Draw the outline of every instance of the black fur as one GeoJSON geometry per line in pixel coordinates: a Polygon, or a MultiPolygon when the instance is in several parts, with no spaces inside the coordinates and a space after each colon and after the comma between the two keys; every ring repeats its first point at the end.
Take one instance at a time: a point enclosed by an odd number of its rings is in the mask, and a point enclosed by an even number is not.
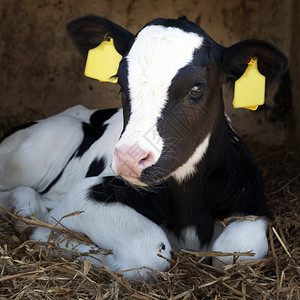
{"type": "Polygon", "coordinates": [[[122,180],[115,177],[106,177],[101,184],[93,186],[90,191],[90,197],[96,201],[103,202],[107,204],[118,202],[131,207],[141,214],[143,215],[157,224],[162,225],[162,224],[169,225],[172,223],[172,219],[170,215],[169,200],[169,192],[166,185],[161,185],[156,187],[151,191],[146,191],[142,189],[134,189],[122,180]]]}
{"type": "Polygon", "coordinates": [[[118,52],[122,55],[126,54],[128,50],[128,42],[134,38],[134,35],[120,26],[104,18],[99,17],[94,15],[90,15],[81,17],[72,21],[67,24],[67,29],[70,36],[76,46],[85,59],[86,58],[89,50],[96,47],[101,44],[107,34],[114,39],[114,44],[118,52]]]}
{"type": "Polygon", "coordinates": [[[249,39],[238,43],[230,47],[225,49],[222,55],[222,65],[225,72],[227,76],[235,80],[239,78],[244,72],[247,67],[247,63],[250,58],[256,57],[258,60],[258,68],[261,73],[265,76],[268,83],[272,82],[280,77],[287,68],[287,59],[285,55],[275,47],[269,43],[265,41],[249,39]]]}
{"type": "Polygon", "coordinates": [[[89,168],[85,177],[92,177],[99,176],[103,171],[105,167],[105,160],[103,157],[99,159],[95,158],[89,167],[89,168]]]}
{"type": "MultiPolygon", "coordinates": [[[[219,156],[212,168],[205,176],[203,182],[205,187],[204,192],[205,198],[212,203],[212,213],[215,218],[221,219],[237,213],[244,215],[254,215],[270,217],[267,208],[264,195],[264,186],[263,179],[248,149],[240,137],[234,132],[226,121],[226,130],[219,146],[219,156]]],[[[208,149],[208,155],[211,153],[208,149]]],[[[220,139],[219,135],[216,139],[220,139]]],[[[210,148],[214,148],[211,144],[210,148]]]]}
{"type": "Polygon", "coordinates": [[[107,110],[98,110],[90,116],[90,123],[82,123],[82,127],[84,134],[84,138],[81,144],[76,152],[76,157],[80,157],[92,146],[95,141],[99,140],[105,131],[107,127],[107,125],[103,123],[107,120],[119,110],[117,109],[111,109],[107,110]]]}

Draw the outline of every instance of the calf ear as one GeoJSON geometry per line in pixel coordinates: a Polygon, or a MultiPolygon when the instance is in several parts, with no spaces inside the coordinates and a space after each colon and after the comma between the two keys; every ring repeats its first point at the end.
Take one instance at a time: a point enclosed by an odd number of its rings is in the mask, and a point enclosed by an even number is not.
{"type": "Polygon", "coordinates": [[[68,33],[77,48],[82,55],[86,58],[89,50],[96,47],[101,44],[107,34],[113,38],[115,47],[118,52],[123,56],[128,52],[131,42],[134,37],[134,35],[125,29],[109,20],[108,19],[93,15],[89,15],[82,17],[78,18],[68,23],[67,26],[68,33]]]}
{"type": "Polygon", "coordinates": [[[286,70],[287,64],[287,59],[285,55],[279,50],[275,47],[269,43],[264,41],[258,40],[245,40],[229,47],[224,49],[221,59],[221,63],[224,70],[228,78],[236,80],[243,74],[248,65],[250,58],[256,57],[258,60],[258,68],[261,74],[265,76],[268,83],[278,78],[286,70]]]}

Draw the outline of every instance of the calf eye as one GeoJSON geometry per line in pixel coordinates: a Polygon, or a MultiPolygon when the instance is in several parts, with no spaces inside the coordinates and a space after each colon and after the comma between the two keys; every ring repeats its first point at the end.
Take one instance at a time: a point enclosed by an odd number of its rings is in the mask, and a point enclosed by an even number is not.
{"type": "Polygon", "coordinates": [[[197,84],[195,85],[190,89],[189,94],[193,99],[197,99],[202,95],[204,91],[204,87],[200,84],[197,84]]]}

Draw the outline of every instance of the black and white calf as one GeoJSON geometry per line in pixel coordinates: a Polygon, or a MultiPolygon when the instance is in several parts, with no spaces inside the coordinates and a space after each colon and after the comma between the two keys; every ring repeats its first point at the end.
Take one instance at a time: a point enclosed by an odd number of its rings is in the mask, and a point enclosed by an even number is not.
{"type": "MultiPolygon", "coordinates": [[[[62,219],[62,224],[75,231],[86,234],[98,246],[112,250],[112,254],[106,256],[94,255],[114,271],[130,270],[123,275],[133,278],[148,277],[149,268],[165,270],[169,267],[169,262],[157,254],[170,258],[171,246],[176,249],[189,248],[200,250],[209,249],[226,252],[254,251],[255,257],[240,257],[239,261],[263,258],[268,248],[266,233],[268,223],[265,217],[269,217],[264,196],[263,180],[252,158],[242,140],[230,126],[224,112],[222,85],[227,80],[235,81],[244,72],[249,58],[257,57],[260,71],[270,81],[279,76],[286,68],[286,58],[279,50],[264,41],[247,40],[226,48],[213,41],[200,27],[184,18],[176,19],[155,19],[134,35],[108,20],[97,16],[87,16],[72,21],[68,26],[69,35],[85,58],[89,49],[96,47],[102,42],[107,34],[113,38],[116,49],[123,56],[116,75],[122,92],[123,109],[99,110],[89,110],[81,106],[76,106],[50,118],[26,125],[6,135],[0,143],[0,199],[1,205],[23,216],[35,215],[42,220],[54,224],[64,216],[77,210],[84,213],[62,219]],[[256,218],[233,221],[220,233],[218,229],[219,220],[233,216],[252,216],[256,218]],[[140,271],[131,269],[147,266],[140,271]]],[[[32,235],[33,239],[48,240],[49,229],[37,228],[32,235]]],[[[75,247],[80,252],[87,252],[91,247],[74,242],[61,247],[75,247]]],[[[233,257],[219,257],[212,262],[216,265],[231,263],[233,257]]]]}

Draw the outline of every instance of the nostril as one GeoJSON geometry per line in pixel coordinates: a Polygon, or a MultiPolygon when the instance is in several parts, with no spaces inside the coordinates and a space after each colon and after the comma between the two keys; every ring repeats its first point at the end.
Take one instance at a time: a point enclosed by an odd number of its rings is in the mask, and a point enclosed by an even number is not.
{"type": "Polygon", "coordinates": [[[153,164],[153,158],[154,158],[152,153],[150,151],[149,153],[145,153],[140,159],[138,162],[138,165],[143,166],[141,167],[145,168],[153,164]]]}
{"type": "Polygon", "coordinates": [[[146,161],[150,159],[151,159],[151,155],[149,152],[145,157],[140,160],[141,161],[146,161]]]}

